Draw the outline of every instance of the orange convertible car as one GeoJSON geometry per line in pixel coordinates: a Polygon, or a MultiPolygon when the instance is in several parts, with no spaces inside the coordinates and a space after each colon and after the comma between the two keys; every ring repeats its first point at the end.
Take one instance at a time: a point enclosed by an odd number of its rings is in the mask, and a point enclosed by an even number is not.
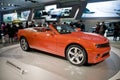
{"type": "Polygon", "coordinates": [[[110,56],[109,52],[110,50],[109,40],[106,38],[102,36],[97,34],[84,32],[78,31],[77,31],[69,26],[67,25],[50,25],[47,27],[37,27],[22,29],[18,31],[18,40],[19,38],[21,48],[25,51],[30,50],[28,49],[32,48],[47,52],[57,55],[62,56],[67,58],[69,62],[75,65],[82,65],[86,63],[86,62],[91,63],[96,63],[100,62],[104,60],[110,56]]]}

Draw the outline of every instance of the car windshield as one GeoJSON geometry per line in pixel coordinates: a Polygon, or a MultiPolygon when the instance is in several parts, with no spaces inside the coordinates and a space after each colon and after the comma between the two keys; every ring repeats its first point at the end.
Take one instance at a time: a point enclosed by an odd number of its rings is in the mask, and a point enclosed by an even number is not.
{"type": "Polygon", "coordinates": [[[57,31],[61,34],[68,34],[72,32],[76,32],[75,31],[71,26],[67,25],[56,25],[55,27],[57,31]]]}

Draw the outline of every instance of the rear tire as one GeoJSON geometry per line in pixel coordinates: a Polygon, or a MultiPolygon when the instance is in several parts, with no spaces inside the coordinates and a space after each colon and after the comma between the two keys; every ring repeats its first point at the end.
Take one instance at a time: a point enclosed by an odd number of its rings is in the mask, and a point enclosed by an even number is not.
{"type": "Polygon", "coordinates": [[[27,51],[30,49],[29,45],[25,37],[22,37],[20,40],[20,45],[22,49],[22,50],[27,51]]]}
{"type": "Polygon", "coordinates": [[[66,57],[70,63],[74,64],[72,65],[80,66],[86,63],[87,59],[87,56],[85,50],[81,47],[77,45],[72,45],[68,47],[66,51],[66,57]]]}

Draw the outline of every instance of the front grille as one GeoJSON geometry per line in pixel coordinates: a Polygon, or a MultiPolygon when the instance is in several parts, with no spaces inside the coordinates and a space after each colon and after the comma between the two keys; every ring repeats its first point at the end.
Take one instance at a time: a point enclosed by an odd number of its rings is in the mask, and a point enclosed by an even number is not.
{"type": "Polygon", "coordinates": [[[110,43],[106,43],[102,44],[97,44],[96,47],[99,48],[103,48],[111,46],[108,44],[110,43]]]}
{"type": "Polygon", "coordinates": [[[109,53],[108,51],[106,54],[105,52],[102,56],[102,58],[110,54],[109,53]]]}

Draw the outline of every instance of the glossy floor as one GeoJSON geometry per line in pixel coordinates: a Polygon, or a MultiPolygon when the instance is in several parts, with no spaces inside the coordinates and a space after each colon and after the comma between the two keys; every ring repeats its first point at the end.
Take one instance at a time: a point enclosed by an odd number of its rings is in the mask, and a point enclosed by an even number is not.
{"type": "Polygon", "coordinates": [[[0,80],[37,80],[74,80],[111,80],[115,80],[120,79],[119,75],[120,71],[120,56],[119,52],[120,52],[119,48],[120,46],[118,45],[119,41],[117,42],[111,41],[111,46],[113,46],[110,53],[111,55],[109,58],[102,62],[97,64],[91,65],[87,65],[78,67],[71,64],[65,59],[64,58],[48,54],[48,53],[43,52],[35,50],[32,50],[28,52],[22,51],[19,45],[19,44],[14,45],[2,48],[1,50],[0,48],[0,80]],[[11,63],[8,63],[9,62],[11,63]],[[26,74],[23,74],[24,73],[26,74]]]}

